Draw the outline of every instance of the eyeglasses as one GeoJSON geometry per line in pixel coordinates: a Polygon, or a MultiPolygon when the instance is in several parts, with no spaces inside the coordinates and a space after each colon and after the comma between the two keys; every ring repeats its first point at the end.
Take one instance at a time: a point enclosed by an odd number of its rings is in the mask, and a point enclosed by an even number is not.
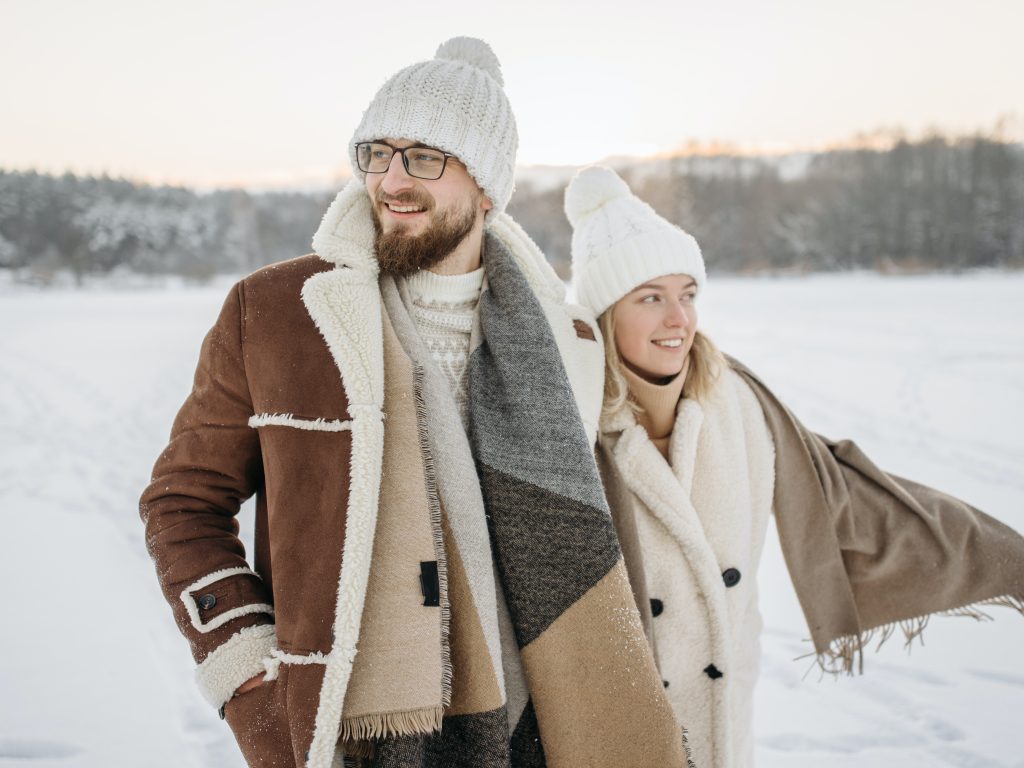
{"type": "Polygon", "coordinates": [[[412,177],[429,180],[435,180],[441,177],[446,167],[447,159],[454,156],[434,148],[419,146],[397,148],[382,142],[360,142],[355,145],[357,164],[360,170],[366,173],[387,173],[395,153],[401,155],[405,170],[412,177]]]}

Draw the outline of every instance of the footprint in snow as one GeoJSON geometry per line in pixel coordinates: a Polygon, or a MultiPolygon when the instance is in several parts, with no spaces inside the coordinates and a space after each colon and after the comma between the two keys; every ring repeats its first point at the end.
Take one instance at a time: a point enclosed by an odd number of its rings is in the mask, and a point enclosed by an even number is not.
{"type": "Polygon", "coordinates": [[[924,742],[919,736],[894,729],[873,728],[869,730],[850,733],[839,733],[821,737],[795,732],[784,733],[756,740],[759,745],[778,752],[802,753],[819,752],[837,755],[855,755],[875,750],[897,748],[905,749],[921,746],[924,742]]]}
{"type": "Polygon", "coordinates": [[[1024,676],[1010,673],[985,670],[968,670],[971,675],[978,678],[992,681],[1018,687],[1024,687],[1024,676]]]}
{"type": "Polygon", "coordinates": [[[28,760],[62,758],[69,758],[80,754],[81,750],[74,745],[62,742],[34,739],[13,739],[0,736],[0,760],[11,759],[28,760]]]}
{"type": "MultiPolygon", "coordinates": [[[[955,768],[1014,768],[1011,765],[996,761],[975,753],[955,747],[943,747],[929,750],[935,760],[935,766],[951,766],[955,768]]],[[[1024,765],[1024,763],[1017,763],[1018,767],[1024,765]]]]}

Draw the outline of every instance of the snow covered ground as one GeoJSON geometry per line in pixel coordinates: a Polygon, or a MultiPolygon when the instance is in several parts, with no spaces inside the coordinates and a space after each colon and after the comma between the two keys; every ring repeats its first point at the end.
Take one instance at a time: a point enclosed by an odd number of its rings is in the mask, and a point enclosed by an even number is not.
{"type": "MultiPolygon", "coordinates": [[[[198,696],[191,679],[191,661],[158,591],[136,513],[137,499],[188,387],[202,336],[216,315],[228,285],[170,290],[0,291],[0,588],[6,612],[0,643],[0,765],[66,768],[242,766],[227,728],[198,696]]],[[[854,437],[882,467],[950,491],[1024,532],[1024,275],[984,274],[961,277],[882,278],[869,275],[775,279],[713,278],[700,304],[702,325],[724,348],[758,372],[809,426],[831,437],[854,437]]],[[[792,661],[811,650],[802,619],[771,533],[761,574],[766,624],[762,680],[756,696],[758,757],[761,766],[956,766],[963,768],[1024,767],[1024,618],[993,608],[994,622],[978,623],[960,618],[935,618],[909,657],[896,638],[866,660],[864,677],[820,680],[809,659],[792,661]]]]}

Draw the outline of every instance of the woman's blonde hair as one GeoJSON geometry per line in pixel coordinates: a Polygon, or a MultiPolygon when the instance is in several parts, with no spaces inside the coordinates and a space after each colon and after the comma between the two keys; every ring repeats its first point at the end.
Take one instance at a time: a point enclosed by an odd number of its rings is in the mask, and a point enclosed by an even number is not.
{"type": "MultiPolygon", "coordinates": [[[[628,383],[623,372],[625,366],[615,342],[614,304],[598,318],[600,329],[604,338],[605,354],[605,375],[602,420],[612,416],[626,406],[636,413],[642,410],[630,396],[628,383]]],[[[725,358],[711,339],[698,329],[694,335],[693,344],[688,354],[689,366],[683,388],[683,397],[701,401],[708,397],[726,364],[725,358]]]]}

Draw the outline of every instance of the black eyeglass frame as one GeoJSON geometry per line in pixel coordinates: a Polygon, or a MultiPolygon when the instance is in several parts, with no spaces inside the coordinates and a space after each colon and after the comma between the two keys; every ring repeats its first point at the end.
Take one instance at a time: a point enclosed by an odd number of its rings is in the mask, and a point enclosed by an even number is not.
{"type": "Polygon", "coordinates": [[[419,143],[403,148],[399,148],[382,141],[367,141],[355,143],[357,165],[362,172],[378,174],[387,173],[395,154],[400,154],[403,166],[407,174],[412,177],[427,180],[436,180],[441,178],[447,166],[448,159],[456,156],[443,151],[438,148],[419,143]],[[429,177],[419,176],[411,172],[405,152],[413,149],[428,149],[442,154],[443,158],[441,169],[437,176],[429,177]],[[369,146],[378,145],[387,147],[392,150],[392,155],[388,160],[388,167],[381,171],[371,171],[362,167],[359,155],[359,146],[369,146]]]}

